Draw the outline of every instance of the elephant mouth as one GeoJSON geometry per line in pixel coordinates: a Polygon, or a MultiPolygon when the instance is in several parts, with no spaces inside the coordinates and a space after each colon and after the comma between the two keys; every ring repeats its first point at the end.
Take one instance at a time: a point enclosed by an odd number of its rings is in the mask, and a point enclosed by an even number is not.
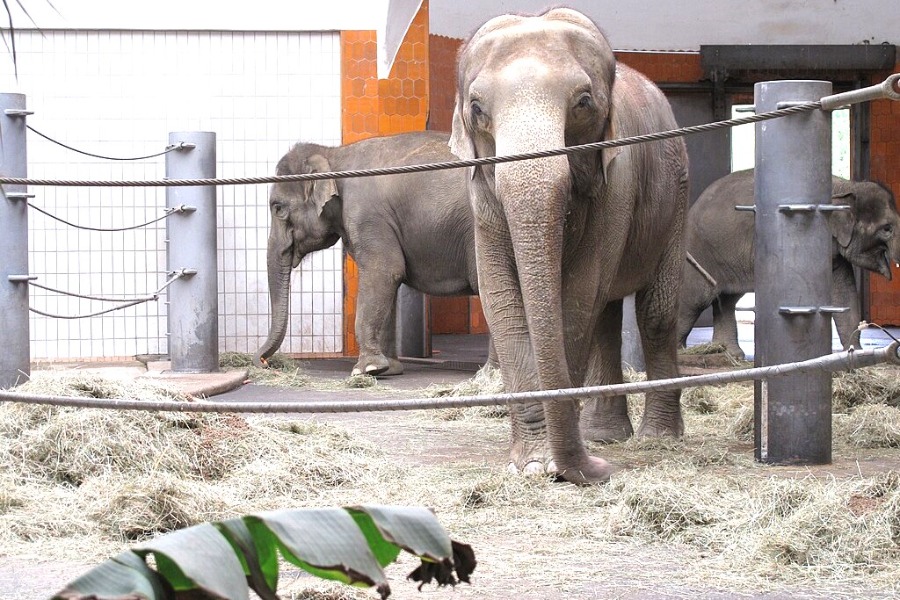
{"type": "Polygon", "coordinates": [[[878,272],[888,280],[892,280],[892,263],[900,267],[900,263],[891,260],[889,250],[886,248],[877,254],[878,272]]]}

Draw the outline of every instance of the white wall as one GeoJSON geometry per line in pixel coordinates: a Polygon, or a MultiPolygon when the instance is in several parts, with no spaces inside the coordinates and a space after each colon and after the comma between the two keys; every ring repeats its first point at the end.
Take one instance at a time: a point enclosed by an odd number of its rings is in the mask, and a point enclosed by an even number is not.
{"type": "Polygon", "coordinates": [[[476,2],[461,2],[457,0],[430,0],[431,33],[464,39],[489,18],[504,13],[534,13],[556,4],[564,4],[587,14],[604,30],[614,48],[621,50],[699,50],[700,44],[819,44],[900,43],[900,20],[897,0],[569,0],[559,3],[542,0],[480,0],[476,2]]]}
{"type": "MultiPolygon", "coordinates": [[[[44,29],[124,29],[179,30],[288,31],[335,31],[355,29],[375,30],[386,14],[388,0],[340,0],[329,2],[315,2],[308,0],[255,0],[248,2],[236,0],[51,0],[22,0],[37,27],[44,29]]],[[[9,3],[17,29],[32,26],[29,18],[24,14],[16,1],[9,3]]]]}
{"type": "MultiPolygon", "coordinates": [[[[271,175],[279,158],[297,141],[340,144],[340,41],[337,33],[86,31],[18,31],[17,36],[19,79],[14,80],[11,61],[0,59],[0,91],[26,93],[30,126],[71,146],[95,153],[119,157],[144,155],[163,150],[170,131],[212,131],[217,133],[217,173],[219,177],[271,175]]],[[[104,233],[77,231],[33,211],[29,212],[30,272],[46,285],[75,293],[104,296],[145,295],[158,289],[165,280],[164,222],[134,232],[104,233]]],[[[268,294],[265,269],[265,250],[268,227],[267,185],[218,187],[219,334],[221,350],[255,352],[268,332],[268,294]]],[[[86,320],[60,320],[31,316],[33,359],[120,357],[167,352],[165,294],[161,300],[86,320]]],[[[313,255],[294,274],[291,330],[281,350],[288,352],[341,352],[342,338],[341,245],[313,255]]],[[[144,222],[161,215],[165,204],[164,188],[72,188],[32,187],[33,203],[73,223],[99,227],[117,227],[144,222]]],[[[138,162],[113,162],[90,158],[66,150],[28,132],[28,173],[30,177],[81,180],[161,179],[164,175],[164,157],[138,162]]],[[[108,308],[111,304],[67,298],[32,288],[31,303],[35,308],[63,315],[77,315],[108,308]]]]}

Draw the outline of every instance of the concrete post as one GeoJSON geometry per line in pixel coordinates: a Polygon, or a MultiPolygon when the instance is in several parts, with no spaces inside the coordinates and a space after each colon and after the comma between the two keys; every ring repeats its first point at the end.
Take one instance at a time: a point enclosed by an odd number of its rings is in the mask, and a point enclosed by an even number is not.
{"type": "MultiPolygon", "coordinates": [[[[26,188],[22,185],[4,185],[0,202],[0,339],[4,345],[0,355],[0,388],[12,387],[26,380],[30,374],[30,344],[28,270],[28,209],[26,188]]],[[[22,178],[27,177],[26,132],[26,97],[22,94],[2,93],[0,97],[0,176],[22,178]]]]}
{"type": "Polygon", "coordinates": [[[396,339],[398,355],[404,357],[426,358],[431,356],[431,347],[430,332],[428,324],[427,298],[424,294],[402,283],[398,290],[396,313],[396,339]]]}
{"type": "MultiPolygon", "coordinates": [[[[167,269],[170,274],[184,270],[188,274],[168,286],[168,350],[173,372],[214,372],[219,370],[218,345],[218,307],[216,215],[216,186],[167,187],[166,204],[169,209],[184,206],[186,210],[167,219],[167,269]]],[[[185,144],[182,149],[166,154],[166,178],[171,179],[215,178],[216,174],[216,135],[212,132],[170,132],[169,145],[185,144]]]]}
{"type": "MultiPolygon", "coordinates": [[[[755,277],[756,301],[755,334],[755,365],[760,367],[810,359],[831,353],[831,238],[820,205],[831,204],[831,112],[816,110],[756,124],[755,211],[755,277]]],[[[811,371],[755,383],[755,452],[757,460],[770,463],[795,464],[826,464],[831,462],[831,374],[811,371]]],[[[755,84],[755,109],[760,114],[798,102],[815,101],[831,93],[831,83],[820,81],[775,81],[755,84]]]]}

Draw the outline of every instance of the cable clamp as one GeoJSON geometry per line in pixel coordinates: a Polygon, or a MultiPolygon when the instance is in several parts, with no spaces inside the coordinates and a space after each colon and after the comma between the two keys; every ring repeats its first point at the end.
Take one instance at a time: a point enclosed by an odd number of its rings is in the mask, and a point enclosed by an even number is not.
{"type": "Polygon", "coordinates": [[[9,200],[25,200],[30,199],[35,197],[35,194],[32,194],[24,192],[6,192],[5,195],[9,200]]]}

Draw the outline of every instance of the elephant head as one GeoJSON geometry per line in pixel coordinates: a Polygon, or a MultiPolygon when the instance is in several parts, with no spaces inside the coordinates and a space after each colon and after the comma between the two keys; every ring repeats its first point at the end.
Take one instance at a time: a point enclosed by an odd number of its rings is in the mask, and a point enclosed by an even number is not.
{"type": "Polygon", "coordinates": [[[886,187],[870,181],[853,182],[835,178],[832,205],[849,205],[849,210],[837,211],[828,213],[828,226],[837,244],[839,253],[856,266],[879,273],[888,279],[892,279],[891,264],[900,265],[900,220],[893,195],[886,187]]]}
{"type": "MultiPolygon", "coordinates": [[[[267,266],[271,308],[271,326],[266,340],[253,359],[258,366],[263,366],[267,358],[277,351],[285,337],[289,316],[291,273],[308,253],[334,245],[340,237],[340,203],[331,200],[338,197],[338,189],[333,179],[274,183],[271,189],[269,200],[271,223],[267,247],[267,266]]],[[[280,160],[276,168],[276,175],[329,172],[331,168],[326,157],[316,151],[319,147],[298,144],[280,160]]]]}
{"type": "MultiPolygon", "coordinates": [[[[579,238],[587,236],[585,222],[591,197],[596,197],[597,184],[614,153],[597,152],[476,167],[470,171],[469,191],[474,213],[480,291],[507,391],[572,387],[570,333],[564,319],[564,260],[579,238]]],[[[596,26],[582,14],[568,9],[554,9],[538,17],[502,16],[485,23],[460,51],[457,90],[450,145],[453,153],[463,158],[508,155],[594,142],[615,135],[611,122],[616,64],[611,47],[596,26]]],[[[554,470],[573,482],[608,478],[610,468],[606,462],[587,455],[578,428],[578,413],[574,403],[558,402],[545,404],[546,437],[553,463],[545,470],[554,470]]],[[[514,417],[513,466],[529,471],[516,460],[516,422],[514,417]]]]}

